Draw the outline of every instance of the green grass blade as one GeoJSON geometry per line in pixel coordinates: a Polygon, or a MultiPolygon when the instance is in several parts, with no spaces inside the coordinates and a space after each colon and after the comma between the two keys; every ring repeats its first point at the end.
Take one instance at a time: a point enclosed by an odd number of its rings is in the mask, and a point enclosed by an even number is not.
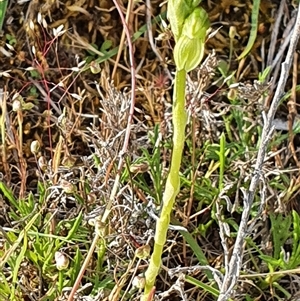
{"type": "Polygon", "coordinates": [[[38,212],[33,217],[27,224],[23,230],[20,233],[18,238],[14,243],[12,247],[10,247],[9,251],[1,258],[0,259],[0,270],[3,269],[4,266],[9,259],[19,246],[24,238],[25,235],[27,235],[28,230],[32,227],[35,222],[40,216],[40,214],[42,213],[38,212]]]}
{"type": "Polygon", "coordinates": [[[219,295],[219,291],[216,289],[194,278],[190,276],[186,275],[185,278],[186,282],[187,282],[196,286],[206,291],[207,292],[211,293],[214,297],[218,297],[219,295]]]}
{"type": "Polygon", "coordinates": [[[24,258],[27,248],[27,244],[28,242],[26,232],[24,232],[23,243],[23,247],[22,245],[21,250],[15,262],[15,266],[13,268],[13,282],[12,280],[13,285],[12,289],[12,293],[10,297],[10,300],[15,300],[14,297],[15,299],[14,293],[15,295],[15,287],[18,281],[18,277],[19,271],[20,266],[24,258]]]}
{"type": "Polygon", "coordinates": [[[0,31],[2,31],[2,29],[4,21],[7,8],[8,0],[0,0],[0,31]]]}
{"type": "Polygon", "coordinates": [[[80,212],[78,216],[77,216],[75,221],[66,238],[67,240],[71,240],[77,231],[81,223],[82,219],[82,212],[80,212]]]}
{"type": "MultiPolygon", "coordinates": [[[[198,260],[201,265],[207,265],[209,264],[202,250],[196,241],[193,237],[189,232],[179,230],[180,234],[182,235],[193,251],[196,256],[198,260]]],[[[211,272],[207,270],[206,269],[205,273],[210,280],[213,280],[213,276],[211,272]]]]}
{"type": "Polygon", "coordinates": [[[226,153],[225,155],[226,149],[226,140],[225,135],[223,132],[220,138],[220,150],[216,152],[219,156],[219,160],[220,164],[219,168],[220,172],[219,179],[219,191],[221,192],[222,188],[223,190],[224,183],[223,185],[225,170],[225,165],[226,153]]]}
{"type": "Polygon", "coordinates": [[[12,192],[4,183],[5,182],[0,182],[0,190],[13,206],[17,209],[19,209],[19,207],[18,203],[15,198],[12,192]]]}
{"type": "Polygon", "coordinates": [[[254,0],[253,3],[253,5],[251,17],[251,27],[250,36],[246,47],[239,57],[236,59],[240,60],[246,56],[251,50],[253,46],[256,39],[258,26],[258,19],[260,3],[260,0],[254,0]]]}

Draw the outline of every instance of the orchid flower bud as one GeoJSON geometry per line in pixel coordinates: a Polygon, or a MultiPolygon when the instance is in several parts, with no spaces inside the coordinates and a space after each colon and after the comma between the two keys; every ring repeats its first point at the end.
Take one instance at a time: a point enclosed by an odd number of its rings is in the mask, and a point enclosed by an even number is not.
{"type": "Polygon", "coordinates": [[[174,60],[179,71],[183,69],[187,72],[189,72],[198,66],[202,59],[204,54],[204,48],[205,44],[206,32],[209,27],[209,21],[208,16],[205,10],[201,8],[196,8],[186,19],[182,29],[182,33],[178,41],[175,46],[174,51],[174,60]]]}

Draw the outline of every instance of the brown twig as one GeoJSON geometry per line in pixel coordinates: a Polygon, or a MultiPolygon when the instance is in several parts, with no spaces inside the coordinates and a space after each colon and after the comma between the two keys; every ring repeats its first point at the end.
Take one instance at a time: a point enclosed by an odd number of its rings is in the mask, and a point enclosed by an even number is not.
{"type": "Polygon", "coordinates": [[[298,54],[296,51],[294,54],[293,72],[292,81],[291,97],[287,104],[289,112],[288,116],[288,120],[289,140],[289,146],[292,153],[294,159],[298,167],[300,167],[300,163],[298,159],[297,158],[296,151],[294,145],[294,136],[293,130],[295,118],[297,114],[296,103],[296,92],[298,69],[298,54]]]}
{"type": "MultiPolygon", "coordinates": [[[[119,49],[117,55],[112,73],[112,77],[111,75],[112,80],[114,80],[116,71],[117,69],[121,54],[122,53],[125,40],[125,32],[126,30],[124,26],[123,30],[119,45],[119,49]]],[[[129,0],[127,8],[125,20],[126,24],[128,24],[130,16],[131,16],[133,5],[134,1],[133,0],[129,0]]]]}

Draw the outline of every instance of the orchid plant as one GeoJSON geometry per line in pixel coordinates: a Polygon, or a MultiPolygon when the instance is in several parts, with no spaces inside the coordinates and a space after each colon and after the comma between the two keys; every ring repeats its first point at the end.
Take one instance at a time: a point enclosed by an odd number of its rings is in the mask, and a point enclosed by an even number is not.
{"type": "Polygon", "coordinates": [[[151,296],[156,278],[159,272],[163,250],[166,240],[171,214],[175,200],[180,188],[180,169],[185,138],[185,131],[187,119],[187,114],[185,108],[186,74],[196,68],[203,59],[206,33],[210,25],[207,13],[203,8],[199,7],[200,0],[169,0],[167,13],[175,40],[174,59],[176,66],[173,100],[173,144],[171,164],[163,196],[163,204],[160,217],[157,222],[156,227],[154,249],[150,261],[149,266],[145,274],[145,287],[144,294],[142,298],[143,301],[151,300],[151,296]]]}

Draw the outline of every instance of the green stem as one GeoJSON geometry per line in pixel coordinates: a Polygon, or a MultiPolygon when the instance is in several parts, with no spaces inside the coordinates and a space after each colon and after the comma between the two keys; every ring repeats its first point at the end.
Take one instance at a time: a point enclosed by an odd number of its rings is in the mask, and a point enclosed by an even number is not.
{"type": "Polygon", "coordinates": [[[163,204],[161,214],[156,224],[156,230],[154,240],[154,247],[152,255],[150,259],[149,266],[145,274],[145,287],[144,294],[141,300],[148,301],[152,299],[155,281],[160,269],[163,250],[166,239],[172,211],[175,199],[180,189],[180,168],[185,140],[185,130],[187,119],[187,114],[185,110],[185,105],[186,73],[197,67],[203,58],[206,32],[209,27],[209,21],[207,13],[202,8],[198,7],[200,0],[168,0],[168,16],[173,34],[175,38],[176,44],[174,48],[174,60],[176,65],[177,71],[175,75],[175,80],[173,100],[173,147],[170,171],[166,183],[163,198],[163,204]]]}
{"type": "Polygon", "coordinates": [[[64,272],[60,270],[59,273],[58,288],[58,292],[61,293],[64,286],[64,272]]]}
{"type": "Polygon", "coordinates": [[[169,225],[170,223],[170,217],[176,197],[180,188],[180,178],[179,174],[185,138],[185,130],[187,118],[185,108],[185,93],[186,71],[183,69],[176,72],[175,79],[173,103],[173,149],[170,169],[166,184],[165,191],[163,197],[163,205],[160,217],[157,222],[156,227],[154,249],[150,261],[149,266],[145,274],[146,281],[144,295],[142,299],[144,301],[148,300],[148,297],[152,290],[161,265],[161,259],[169,225]]]}

